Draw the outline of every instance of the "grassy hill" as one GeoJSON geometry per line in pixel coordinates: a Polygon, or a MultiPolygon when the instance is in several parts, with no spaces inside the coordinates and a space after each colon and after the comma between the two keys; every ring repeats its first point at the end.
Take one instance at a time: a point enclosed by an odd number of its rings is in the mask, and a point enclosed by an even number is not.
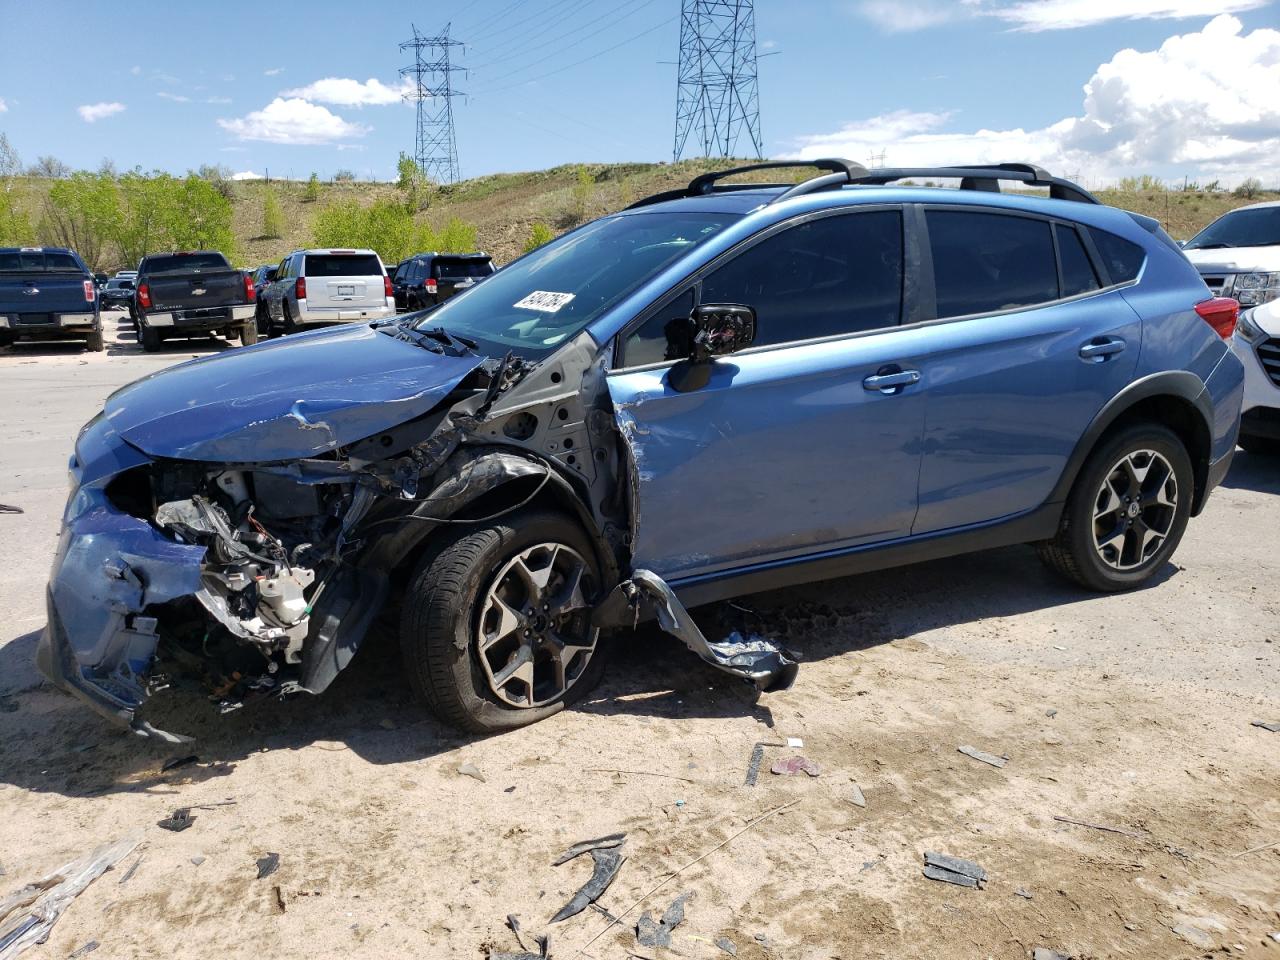
{"type": "MultiPolygon", "coordinates": [[[[503,263],[520,254],[534,224],[542,223],[558,233],[584,221],[619,209],[648,194],[686,185],[695,175],[710,169],[723,169],[741,162],[696,160],[670,164],[568,165],[541,171],[483,176],[434,191],[417,217],[437,229],[454,216],[477,227],[478,245],[503,263]]],[[[404,192],[389,183],[321,183],[317,200],[307,201],[305,183],[243,181],[227,184],[232,200],[238,264],[246,266],[276,262],[292,250],[310,245],[314,214],[331,203],[353,199],[365,207],[380,199],[404,199],[404,192]],[[274,190],[283,210],[284,230],[279,238],[262,236],[265,191],[274,190]]],[[[1158,218],[1172,235],[1183,240],[1219,215],[1238,206],[1266,199],[1280,199],[1280,194],[1266,193],[1249,200],[1227,193],[1148,189],[1096,191],[1103,202],[1158,218]]],[[[50,181],[22,177],[16,182],[20,206],[26,209],[33,224],[39,223],[50,181]]],[[[777,181],[777,171],[751,178],[777,181]]],[[[799,171],[794,178],[801,179],[808,171],[799,171]]]]}

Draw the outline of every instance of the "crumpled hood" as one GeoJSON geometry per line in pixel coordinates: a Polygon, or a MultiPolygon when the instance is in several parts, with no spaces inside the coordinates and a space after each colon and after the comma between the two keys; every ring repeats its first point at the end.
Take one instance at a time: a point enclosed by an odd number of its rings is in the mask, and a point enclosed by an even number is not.
{"type": "Polygon", "coordinates": [[[121,437],[150,456],[211,462],[269,462],[314,456],[367,437],[428,412],[485,358],[444,356],[360,324],[306,333],[177,365],[144,378],[113,393],[103,409],[112,427],[121,437]]]}

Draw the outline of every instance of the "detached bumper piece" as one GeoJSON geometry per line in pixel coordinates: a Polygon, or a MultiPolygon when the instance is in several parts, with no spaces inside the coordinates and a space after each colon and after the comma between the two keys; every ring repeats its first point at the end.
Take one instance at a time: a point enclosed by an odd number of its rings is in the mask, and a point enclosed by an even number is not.
{"type": "Polygon", "coordinates": [[[597,607],[593,622],[600,626],[617,625],[655,617],[663,630],[681,640],[698,656],[713,667],[751,682],[762,692],[785,690],[793,684],[798,672],[798,664],[787,656],[783,648],[772,641],[756,636],[745,638],[735,632],[723,641],[712,642],[707,639],[670,587],[655,573],[642,569],[633,571],[631,579],[623,582],[597,607]]]}

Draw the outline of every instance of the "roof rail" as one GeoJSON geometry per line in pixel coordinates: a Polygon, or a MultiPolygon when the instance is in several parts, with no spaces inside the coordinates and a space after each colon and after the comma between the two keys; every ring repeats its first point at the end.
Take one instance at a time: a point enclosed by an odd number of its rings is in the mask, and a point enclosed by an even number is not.
{"type": "Polygon", "coordinates": [[[630,205],[627,210],[676,199],[708,195],[714,192],[727,192],[774,187],[790,188],[792,184],[764,183],[720,184],[716,181],[747,172],[772,169],[811,168],[832,171],[828,176],[837,177],[840,183],[855,182],[855,178],[868,173],[867,169],[858,163],[838,158],[823,158],[814,160],[782,161],[769,161],[706,173],[694,178],[687,187],[658,193],[642,199],[630,205]]]}
{"type": "Polygon", "coordinates": [[[1071,181],[1053,176],[1042,168],[1028,163],[1003,163],[999,164],[932,167],[877,168],[843,180],[831,175],[817,177],[794,186],[770,202],[777,203],[789,198],[849,183],[867,185],[881,185],[908,178],[936,178],[961,179],[961,189],[1000,193],[999,180],[1019,182],[1031,186],[1048,187],[1051,198],[1096,204],[1101,202],[1085,189],[1071,181]]]}

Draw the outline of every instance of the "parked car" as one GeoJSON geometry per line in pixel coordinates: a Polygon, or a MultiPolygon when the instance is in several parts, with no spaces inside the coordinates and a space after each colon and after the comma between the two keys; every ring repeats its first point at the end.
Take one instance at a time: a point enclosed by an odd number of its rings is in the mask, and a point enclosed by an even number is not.
{"type": "Polygon", "coordinates": [[[127,278],[110,278],[100,291],[101,304],[103,309],[116,308],[129,309],[135,288],[132,280],[127,278]]]}
{"type": "Polygon", "coordinates": [[[1184,250],[1214,294],[1236,298],[1243,309],[1260,305],[1280,298],[1280,202],[1268,202],[1237,208],[1216,219],[1182,246],[1184,250]]]}
{"type": "Polygon", "coordinates": [[[246,346],[257,342],[256,297],[253,285],[247,274],[231,266],[224,255],[215,251],[186,251],[146,255],[140,263],[132,302],[143,349],[150,352],[157,351],[164,340],[176,337],[207,336],[217,333],[229,338],[237,335],[246,346]]]}
{"type": "Polygon", "coordinates": [[[98,292],[92,274],[75,251],[60,247],[0,247],[0,347],[9,346],[19,340],[54,340],[83,339],[89,351],[99,352],[105,349],[98,292]]]}
{"type": "Polygon", "coordinates": [[[269,329],[265,307],[265,295],[267,287],[277,278],[277,265],[261,265],[253,271],[252,278],[256,300],[255,317],[259,337],[267,336],[269,329]]]}
{"type": "Polygon", "coordinates": [[[409,311],[420,310],[441,303],[470,288],[495,272],[491,257],[484,253],[456,254],[422,253],[400,262],[395,272],[393,287],[397,308],[409,311]]]}
{"type": "Polygon", "coordinates": [[[38,661],[47,677],[138,732],[164,737],[137,715],[156,674],[182,684],[179,662],[196,663],[227,711],[247,698],[326,690],[382,610],[397,611],[406,676],[441,719],[470,731],[502,731],[544,718],[586,694],[604,671],[605,630],[654,618],[709,664],[767,690],[790,683],[798,667],[778,643],[746,632],[706,637],[687,609],[740,594],[1009,544],[1034,543],[1050,567],[1089,590],[1118,591],[1145,585],[1167,565],[1188,524],[1226,472],[1236,445],[1244,370],[1229,346],[1238,304],[1213,295],[1157,221],[1101,205],[1086,190],[1031,166],[870,170],[835,159],[813,162],[824,173],[799,184],[732,183],[724,170],[578,227],[425,315],[329,329],[175,366],[116,392],[80,435],[38,661]],[[960,190],[888,186],[904,178],[960,181],[960,190]],[[999,179],[1049,189],[1049,197],[996,192],[999,179]]]}
{"type": "Polygon", "coordinates": [[[284,259],[277,270],[277,279],[267,287],[265,306],[269,335],[287,334],[310,325],[364,322],[395,316],[395,305],[390,280],[377,253],[371,250],[335,249],[298,250],[284,259]]]}
{"type": "Polygon", "coordinates": [[[1273,299],[1261,305],[1242,310],[1232,345],[1245,367],[1245,381],[1239,445],[1248,452],[1259,455],[1280,457],[1280,299],[1273,299]]]}
{"type": "Polygon", "coordinates": [[[136,279],[138,272],[137,270],[119,270],[114,276],[115,279],[136,279]]]}

